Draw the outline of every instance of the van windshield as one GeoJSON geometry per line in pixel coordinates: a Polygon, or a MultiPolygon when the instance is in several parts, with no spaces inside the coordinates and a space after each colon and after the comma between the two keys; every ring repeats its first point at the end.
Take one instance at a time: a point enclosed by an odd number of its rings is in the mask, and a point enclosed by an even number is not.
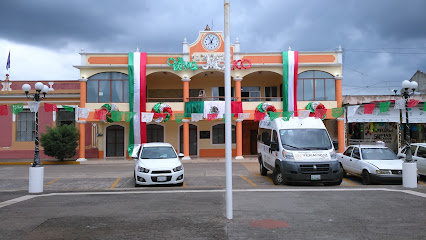
{"type": "Polygon", "coordinates": [[[281,143],[282,143],[284,149],[293,150],[327,150],[332,148],[331,142],[327,132],[325,129],[281,129],[280,132],[281,143]]]}

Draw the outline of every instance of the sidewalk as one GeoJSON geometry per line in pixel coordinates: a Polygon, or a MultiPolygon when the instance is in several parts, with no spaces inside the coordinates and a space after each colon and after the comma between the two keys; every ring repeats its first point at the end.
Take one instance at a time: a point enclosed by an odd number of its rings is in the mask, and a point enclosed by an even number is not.
{"type": "MultiPolygon", "coordinates": [[[[133,159],[127,158],[110,158],[102,159],[96,158],[96,159],[92,158],[85,161],[67,160],[62,161],[54,159],[40,159],[42,165],[57,165],[78,164],[133,164],[133,159]]],[[[207,163],[226,162],[225,157],[191,157],[191,160],[182,160],[182,163],[207,163]]],[[[0,159],[0,165],[26,165],[30,166],[34,160],[32,159],[0,159]]],[[[257,156],[253,155],[248,155],[244,157],[243,155],[244,159],[235,159],[235,157],[231,158],[233,163],[242,162],[257,162],[257,156]]]]}

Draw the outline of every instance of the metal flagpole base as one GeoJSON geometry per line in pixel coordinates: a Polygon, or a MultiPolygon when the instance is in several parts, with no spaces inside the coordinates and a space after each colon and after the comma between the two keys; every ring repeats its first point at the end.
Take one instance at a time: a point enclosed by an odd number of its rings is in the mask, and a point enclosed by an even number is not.
{"type": "Polygon", "coordinates": [[[417,188],[417,167],[415,162],[406,162],[402,163],[402,177],[403,187],[410,188],[417,188]]]}
{"type": "Polygon", "coordinates": [[[188,155],[187,157],[183,157],[182,160],[191,160],[191,159],[188,155]]]}
{"type": "Polygon", "coordinates": [[[29,170],[29,193],[39,193],[43,192],[44,171],[44,167],[30,167],[29,170]]]}
{"type": "Polygon", "coordinates": [[[85,158],[78,158],[76,161],[78,162],[87,161],[87,159],[85,158]]]}
{"type": "Polygon", "coordinates": [[[236,156],[235,159],[237,160],[241,160],[245,158],[242,156],[236,156]]]}

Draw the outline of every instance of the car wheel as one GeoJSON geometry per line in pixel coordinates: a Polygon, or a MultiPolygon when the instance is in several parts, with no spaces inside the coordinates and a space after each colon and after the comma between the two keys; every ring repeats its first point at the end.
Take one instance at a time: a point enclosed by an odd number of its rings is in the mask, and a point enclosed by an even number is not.
{"type": "Polygon", "coordinates": [[[342,165],[340,165],[341,170],[342,178],[346,178],[347,176],[347,174],[342,165]]]}
{"type": "Polygon", "coordinates": [[[139,184],[136,183],[136,175],[134,171],[134,185],[135,187],[139,187],[139,184]]]}
{"type": "Polygon", "coordinates": [[[267,174],[267,170],[264,166],[262,161],[261,158],[259,163],[260,165],[260,173],[262,176],[266,176],[267,174]]]}
{"type": "Polygon", "coordinates": [[[283,173],[281,171],[278,166],[274,169],[273,174],[273,183],[276,185],[281,185],[286,183],[283,173]]]}
{"type": "Polygon", "coordinates": [[[362,184],[367,185],[371,184],[371,178],[369,172],[366,170],[365,169],[362,173],[362,184]]]}

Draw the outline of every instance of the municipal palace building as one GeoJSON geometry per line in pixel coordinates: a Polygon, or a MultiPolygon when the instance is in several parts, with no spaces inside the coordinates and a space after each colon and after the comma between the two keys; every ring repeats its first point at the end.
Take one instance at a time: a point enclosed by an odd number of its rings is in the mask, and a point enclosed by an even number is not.
{"type": "MultiPolygon", "coordinates": [[[[41,81],[51,89],[38,107],[39,133],[45,133],[47,128],[67,124],[75,125],[80,133],[79,145],[75,159],[82,160],[93,158],[105,159],[112,158],[129,158],[133,145],[148,142],[167,142],[172,144],[177,151],[184,154],[184,159],[193,159],[199,157],[225,157],[225,130],[224,113],[225,99],[224,68],[231,67],[232,131],[232,156],[239,160],[249,155],[257,155],[257,133],[260,119],[282,117],[289,112],[286,103],[294,100],[295,106],[294,113],[306,110],[314,113],[315,107],[320,106],[325,111],[319,117],[323,119],[332,140],[339,152],[345,150],[344,119],[333,114],[331,110],[342,107],[342,50],[332,51],[298,51],[294,49],[278,49],[274,52],[241,52],[239,40],[231,44],[231,66],[224,66],[224,36],[222,31],[212,31],[207,28],[194,39],[183,39],[181,52],[150,53],[148,48],[129,53],[97,53],[80,51],[81,61],[72,67],[79,69],[79,79],[41,81]],[[52,111],[43,106],[53,103],[58,108],[52,111]]],[[[0,142],[1,158],[15,158],[30,159],[34,157],[35,115],[29,107],[22,85],[29,82],[32,87],[30,94],[35,94],[34,85],[37,81],[11,80],[7,78],[1,82],[0,105],[7,105],[8,112],[0,117],[0,142]],[[22,110],[14,113],[10,107],[23,102],[22,110]]],[[[51,158],[44,154],[41,146],[40,159],[51,158]]]]}

